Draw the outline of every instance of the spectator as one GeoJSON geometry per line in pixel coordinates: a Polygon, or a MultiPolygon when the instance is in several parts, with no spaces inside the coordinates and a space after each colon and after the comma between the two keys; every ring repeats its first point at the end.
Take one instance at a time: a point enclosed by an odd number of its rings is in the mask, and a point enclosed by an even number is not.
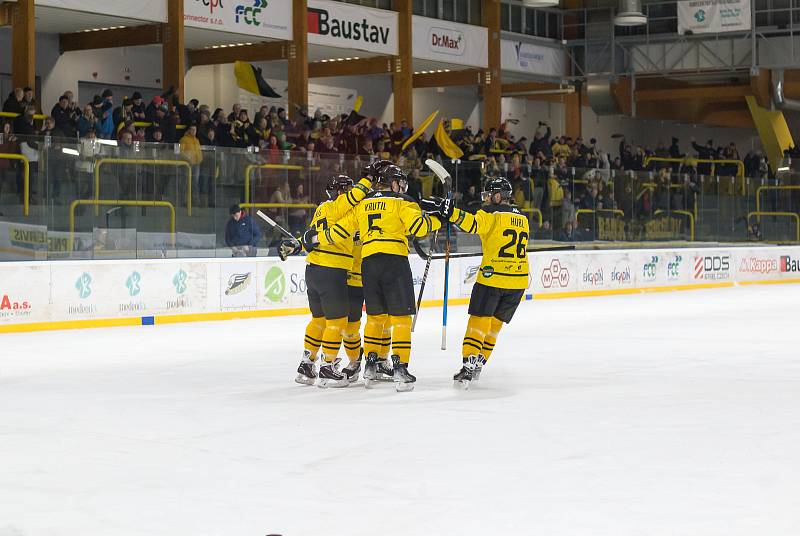
{"type": "MultiPolygon", "coordinates": [[[[203,157],[200,143],[196,136],[197,132],[197,125],[189,125],[180,141],[181,153],[185,160],[190,164],[192,173],[192,201],[195,205],[198,201],[200,193],[199,189],[200,183],[200,171],[203,157]]],[[[186,193],[181,189],[180,194],[182,199],[185,197],[186,193]]]]}
{"type": "Polygon", "coordinates": [[[24,113],[26,105],[25,98],[25,94],[22,88],[15,88],[4,102],[2,110],[4,112],[13,113],[22,115],[24,113]]]}
{"type": "Polygon", "coordinates": [[[18,137],[30,137],[38,135],[39,133],[35,127],[34,119],[35,109],[33,106],[27,106],[24,110],[23,114],[15,119],[13,127],[13,130],[18,137]]]}
{"type": "MultiPolygon", "coordinates": [[[[14,178],[18,200],[21,204],[23,193],[23,187],[22,174],[17,172],[18,165],[16,161],[9,159],[0,159],[0,202],[2,199],[2,194],[6,182],[10,182],[14,178]]],[[[11,154],[19,154],[20,150],[18,142],[12,131],[12,127],[10,122],[2,122],[2,135],[0,138],[0,153],[11,154]]]]}
{"type": "Polygon", "coordinates": [[[113,120],[114,128],[117,129],[127,122],[134,122],[133,111],[133,102],[126,97],[124,97],[121,106],[114,109],[113,114],[113,120]]]}
{"type": "Polygon", "coordinates": [[[97,127],[98,136],[105,139],[109,139],[113,137],[114,130],[113,113],[113,92],[107,88],[101,95],[102,100],[97,118],[98,118],[97,127]]]}
{"type": "Polygon", "coordinates": [[[143,100],[141,93],[136,90],[131,97],[132,105],[131,113],[134,121],[139,122],[146,122],[146,107],[143,100]]]}
{"type": "Polygon", "coordinates": [[[569,220],[570,221],[566,221],[562,229],[559,233],[555,240],[559,241],[568,242],[575,242],[579,240],[573,221],[569,220]]]}
{"type": "Polygon", "coordinates": [[[259,227],[250,216],[245,213],[237,203],[230,208],[231,219],[227,223],[225,233],[225,242],[226,246],[232,248],[232,257],[256,256],[258,243],[261,237],[261,232],[259,227]]]}
{"type": "Polygon", "coordinates": [[[54,120],[55,126],[63,135],[63,137],[75,137],[77,130],[77,114],[74,109],[70,109],[69,96],[65,94],[60,97],[58,102],[53,108],[51,112],[51,116],[54,120]]]}
{"type": "MultiPolygon", "coordinates": [[[[306,228],[308,223],[309,208],[297,208],[289,211],[288,217],[290,233],[291,232],[296,235],[301,235],[306,228]]],[[[309,196],[305,193],[303,183],[298,183],[295,189],[295,193],[292,202],[295,204],[309,204],[310,202],[309,196]]]]}
{"type": "Polygon", "coordinates": [[[82,138],[86,136],[89,130],[95,131],[96,125],[96,119],[93,112],[94,108],[90,105],[86,105],[83,110],[83,112],[77,121],[77,130],[78,136],[82,138]]]}

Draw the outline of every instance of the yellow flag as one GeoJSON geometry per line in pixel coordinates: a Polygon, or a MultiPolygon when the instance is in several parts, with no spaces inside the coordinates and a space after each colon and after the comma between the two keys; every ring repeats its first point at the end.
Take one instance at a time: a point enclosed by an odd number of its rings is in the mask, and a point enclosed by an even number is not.
{"type": "Polygon", "coordinates": [[[449,136],[444,127],[444,123],[441,119],[434,135],[439,146],[445,155],[451,159],[460,159],[464,154],[463,152],[449,136]]]}
{"type": "Polygon", "coordinates": [[[356,99],[354,104],[353,109],[356,113],[359,113],[361,108],[363,104],[363,96],[359,95],[356,99]]]}
{"type": "Polygon", "coordinates": [[[451,131],[455,131],[464,129],[464,124],[463,120],[457,118],[453,118],[452,120],[451,118],[451,131]]]}
{"type": "Polygon", "coordinates": [[[432,113],[419,127],[415,129],[414,133],[407,139],[404,142],[401,149],[404,150],[412,143],[422,135],[425,131],[433,122],[438,114],[438,110],[432,113]]]}

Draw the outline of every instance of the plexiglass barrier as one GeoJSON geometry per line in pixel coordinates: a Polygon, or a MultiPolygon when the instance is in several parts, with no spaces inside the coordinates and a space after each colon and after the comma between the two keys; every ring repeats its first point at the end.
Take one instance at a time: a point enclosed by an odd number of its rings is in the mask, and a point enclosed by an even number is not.
{"type": "MultiPolygon", "coordinates": [[[[0,260],[29,260],[212,257],[230,257],[233,251],[226,237],[231,205],[242,204],[262,233],[253,252],[259,256],[273,255],[281,235],[254,215],[260,209],[297,236],[306,228],[316,206],[327,199],[324,185],[332,175],[347,174],[357,180],[364,166],[376,157],[216,147],[203,147],[198,153],[178,144],[125,143],[100,140],[62,140],[50,138],[15,139],[0,156],[0,260]]],[[[504,175],[512,182],[515,203],[530,219],[534,245],[551,243],[583,245],[698,242],[721,243],[749,242],[800,243],[800,184],[791,170],[778,179],[743,177],[738,165],[715,165],[713,176],[669,162],[651,162],[647,171],[541,167],[530,161],[441,161],[453,176],[451,188],[458,207],[473,211],[480,207],[483,180],[488,176],[504,175]]],[[[418,160],[400,156],[396,162],[409,173],[409,196],[447,195],[445,189],[418,160]]],[[[453,241],[455,251],[478,251],[479,239],[455,232],[453,241]]],[[[442,237],[425,245],[441,250],[442,237]]]]}

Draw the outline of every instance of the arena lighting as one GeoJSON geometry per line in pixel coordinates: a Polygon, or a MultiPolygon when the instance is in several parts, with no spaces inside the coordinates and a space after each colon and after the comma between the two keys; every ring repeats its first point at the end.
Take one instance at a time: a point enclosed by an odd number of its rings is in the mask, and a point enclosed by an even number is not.
{"type": "Polygon", "coordinates": [[[526,7],[530,7],[534,8],[539,7],[559,7],[559,0],[522,0],[521,4],[526,7]]]}
{"type": "Polygon", "coordinates": [[[96,142],[105,145],[115,146],[119,146],[116,140],[104,139],[99,139],[99,138],[95,140],[96,142]]]}
{"type": "Polygon", "coordinates": [[[619,26],[638,26],[647,24],[647,16],[642,13],[641,8],[641,0],[619,0],[618,8],[618,12],[614,19],[614,25],[619,26]]]}
{"type": "Polygon", "coordinates": [[[778,167],[777,170],[779,172],[783,172],[790,171],[790,167],[778,167]]]}
{"type": "Polygon", "coordinates": [[[76,150],[71,148],[62,148],[62,153],[75,156],[80,156],[80,152],[76,150]]]}
{"type": "Polygon", "coordinates": [[[110,27],[105,27],[89,29],[81,30],[81,32],[85,33],[103,31],[111,30],[120,29],[126,28],[126,26],[112,26],[110,27]]]}

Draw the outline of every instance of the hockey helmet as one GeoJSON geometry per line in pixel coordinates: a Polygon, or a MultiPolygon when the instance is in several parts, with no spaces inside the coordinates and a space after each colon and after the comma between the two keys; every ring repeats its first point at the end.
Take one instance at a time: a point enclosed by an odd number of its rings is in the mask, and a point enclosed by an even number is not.
{"type": "Polygon", "coordinates": [[[486,201],[492,200],[493,196],[498,193],[501,194],[501,201],[509,201],[512,199],[513,189],[509,180],[503,177],[490,177],[485,184],[482,194],[482,198],[486,201]]]}
{"type": "Polygon", "coordinates": [[[355,185],[352,179],[346,175],[338,175],[330,178],[326,186],[326,192],[331,201],[341,194],[338,192],[348,192],[355,185]]]}
{"type": "Polygon", "coordinates": [[[375,182],[382,185],[391,187],[394,182],[398,182],[398,187],[400,192],[404,193],[407,188],[407,178],[405,173],[397,166],[393,164],[390,164],[380,169],[375,178],[375,182]]]}

